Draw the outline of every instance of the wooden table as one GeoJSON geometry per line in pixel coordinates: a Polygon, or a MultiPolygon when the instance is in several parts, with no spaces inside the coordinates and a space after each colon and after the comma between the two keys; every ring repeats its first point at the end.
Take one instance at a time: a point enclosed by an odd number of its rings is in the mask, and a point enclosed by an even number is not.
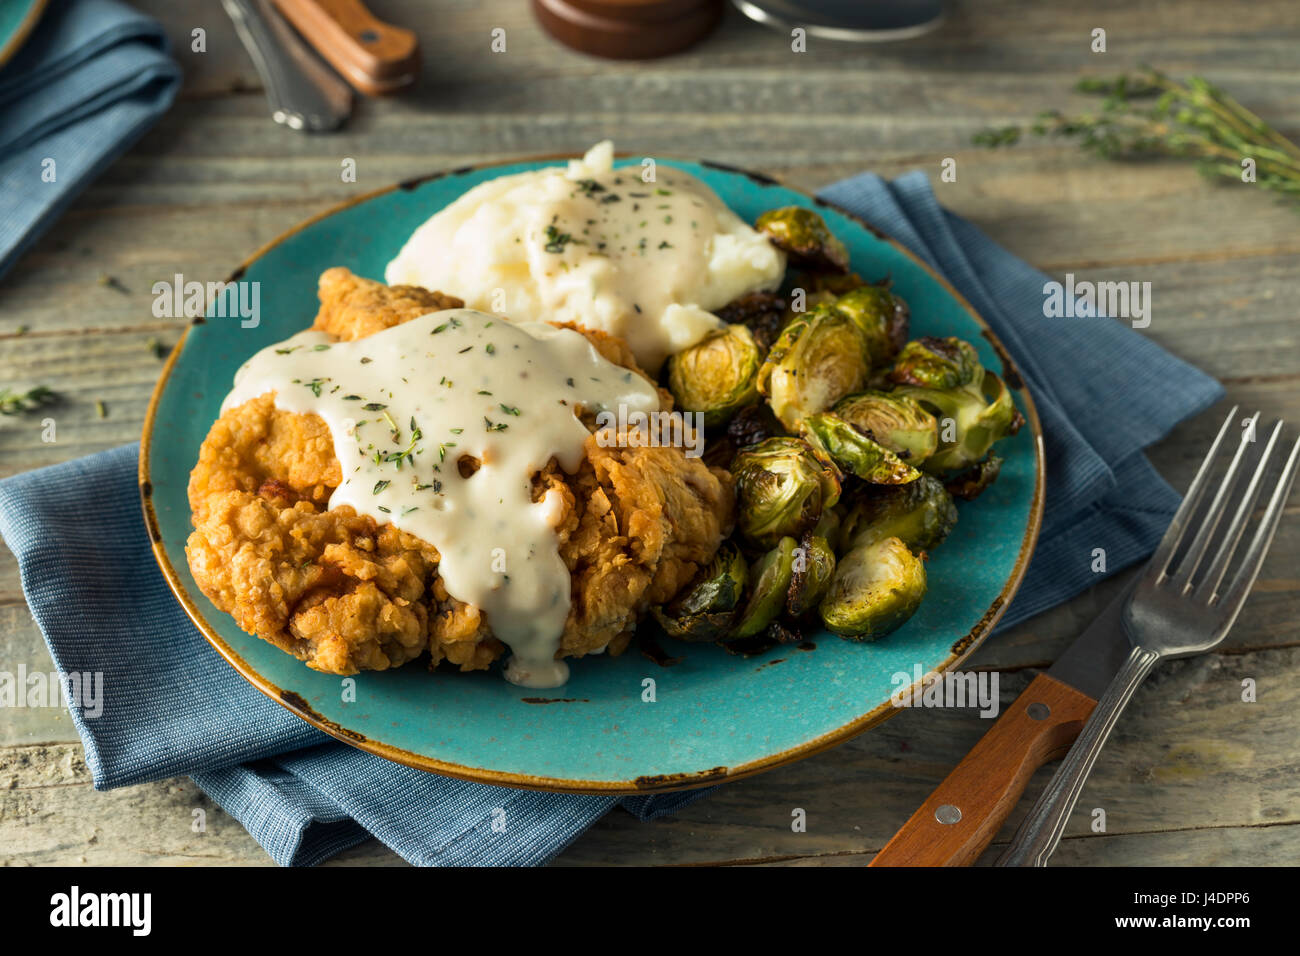
{"type": "MultiPolygon", "coordinates": [[[[972,131],[1078,102],[1068,91],[1079,72],[1117,72],[1145,61],[1176,74],[1204,73],[1293,136],[1300,132],[1299,25],[1288,0],[1243,4],[1110,2],[1091,12],[1022,0],[956,2],[946,26],[929,37],[892,46],[853,46],[811,39],[808,54],[791,53],[789,38],[731,15],[708,42],[684,55],[651,64],[611,64],[568,52],[539,32],[523,3],[482,4],[468,0],[373,0],[377,15],[418,29],[426,59],[420,92],[391,102],[363,101],[344,132],[311,138],[271,124],[256,76],[217,4],[139,3],[165,22],[187,76],[177,107],[81,197],[0,286],[0,383],[47,384],[67,398],[55,411],[58,443],[44,444],[33,418],[0,420],[0,475],[46,465],[135,440],[161,363],[149,341],[174,344],[183,321],[152,317],[150,287],[160,277],[221,279],[250,252],[296,223],[360,191],[465,162],[582,148],[605,136],[646,155],[697,155],[773,173],[800,187],[815,188],[867,168],[889,177],[917,167],[929,172],[940,200],[1044,271],[1094,280],[1151,281],[1155,313],[1145,335],[1224,381],[1232,402],[1300,421],[1297,336],[1300,218],[1243,186],[1209,184],[1180,163],[1109,164],[1053,142],[991,152],[969,146],[972,131]],[[1094,27],[1106,28],[1109,53],[1089,52],[1094,27]],[[494,27],[507,30],[507,53],[488,52],[494,27]],[[939,182],[944,157],[957,159],[957,182],[939,182]],[[207,53],[191,53],[191,29],[205,29],[207,53]],[[340,181],[344,158],[356,159],[357,183],[340,181]]],[[[1137,696],[1096,768],[1055,860],[1083,864],[1276,864],[1300,862],[1300,579],[1300,522],[1293,502],[1246,610],[1220,652],[1162,667],[1137,696]],[[1244,678],[1258,681],[1258,703],[1240,702],[1244,678]],[[1095,806],[1107,810],[1106,833],[1088,828],[1095,806]]],[[[561,856],[559,863],[858,865],[867,862],[988,726],[972,711],[910,711],[828,753],[725,787],[672,818],[647,825],[612,812],[561,856]],[[792,809],[807,811],[807,832],[791,832],[792,809]]],[[[0,713],[0,863],[270,863],[253,839],[185,779],[93,793],[76,734],[65,712],[18,710],[0,713]],[[206,834],[190,832],[193,807],[209,811],[206,834]]],[[[1000,671],[1006,703],[1117,593],[1123,575],[985,644],[971,665],[1000,671]]],[[[5,669],[50,669],[50,659],[21,595],[15,561],[0,548],[0,636],[5,669]]],[[[1157,466],[1175,486],[1185,487],[1221,412],[1184,424],[1151,452],[1157,466]]],[[[375,864],[402,862],[373,840],[333,862],[375,864]]],[[[998,839],[1007,839],[1028,797],[998,839]]]]}

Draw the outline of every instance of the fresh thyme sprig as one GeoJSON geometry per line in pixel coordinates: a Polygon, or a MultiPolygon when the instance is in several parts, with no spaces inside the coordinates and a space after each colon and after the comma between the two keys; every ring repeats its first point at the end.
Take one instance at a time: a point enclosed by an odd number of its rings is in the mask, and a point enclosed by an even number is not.
{"type": "MultiPolygon", "coordinates": [[[[1181,83],[1156,70],[1145,69],[1135,74],[1080,79],[1077,91],[1102,97],[1098,111],[1069,115],[1056,110],[1040,113],[1029,129],[1035,135],[1075,140],[1086,151],[1108,159],[1169,156],[1195,160],[1204,175],[1243,181],[1243,160],[1253,160],[1257,185],[1291,199],[1300,198],[1300,146],[1280,134],[1257,115],[1201,77],[1191,76],[1181,83]]],[[[974,135],[973,144],[994,147],[1016,145],[1025,131],[1020,125],[984,130],[974,135]]]]}
{"type": "Polygon", "coordinates": [[[60,399],[58,394],[44,386],[37,386],[26,392],[16,392],[7,388],[0,388],[0,415],[15,415],[52,404],[60,399]]]}

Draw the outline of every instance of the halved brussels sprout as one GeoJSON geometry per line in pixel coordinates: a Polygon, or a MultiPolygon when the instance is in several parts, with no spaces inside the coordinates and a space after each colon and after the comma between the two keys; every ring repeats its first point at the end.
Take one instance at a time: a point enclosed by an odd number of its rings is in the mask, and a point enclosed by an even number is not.
{"type": "Polygon", "coordinates": [[[949,493],[964,500],[973,500],[997,479],[1003,462],[1002,457],[991,455],[948,478],[944,484],[949,493]]]}
{"type": "Polygon", "coordinates": [[[915,466],[934,454],[938,441],[938,420],[912,398],[899,394],[870,390],[844,397],[832,408],[832,412],[915,466]]]}
{"type": "Polygon", "coordinates": [[[695,642],[710,642],[722,639],[731,628],[748,579],[747,563],[736,545],[727,540],[720,547],[712,561],[703,567],[690,584],[666,606],[652,608],[652,614],[667,634],[681,640],[695,642]]]}
{"type": "Polygon", "coordinates": [[[737,528],[745,539],[760,547],[773,547],[784,535],[797,536],[816,524],[824,511],[837,503],[840,495],[840,477],[833,467],[821,461],[804,441],[795,437],[772,437],[738,454],[732,462],[731,472],[735,479],[735,494],[737,510],[737,528]]]}
{"type": "Polygon", "coordinates": [[[762,355],[750,330],[742,325],[728,325],[709,334],[698,343],[670,357],[668,361],[668,383],[678,410],[703,413],[705,426],[712,429],[724,423],[739,409],[756,402],[759,398],[756,383],[762,355]]]}
{"type": "Polygon", "coordinates": [[[755,565],[751,575],[752,586],[745,605],[726,640],[737,640],[752,637],[763,631],[780,613],[784,605],[792,577],[797,543],[795,538],[787,536],[780,539],[776,546],[763,555],[755,565]]]}
{"type": "Polygon", "coordinates": [[[836,562],[835,553],[826,537],[806,531],[795,552],[786,608],[789,615],[794,618],[800,618],[817,607],[830,585],[834,572],[836,562]]]}
{"type": "Polygon", "coordinates": [[[820,616],[827,629],[843,637],[854,640],[873,640],[894,631],[915,612],[925,594],[927,585],[924,562],[898,538],[888,538],[849,551],[839,559],[829,592],[819,607],[820,616]]]}
{"type": "Polygon", "coordinates": [[[966,386],[977,380],[982,367],[976,351],[971,344],[957,337],[940,338],[924,337],[907,343],[897,357],[889,374],[890,379],[897,385],[915,386],[936,389],[948,389],[966,386]]]}
{"type": "Polygon", "coordinates": [[[821,412],[805,418],[801,425],[801,434],[808,443],[827,457],[839,468],[873,484],[897,485],[917,480],[920,473],[882,445],[861,432],[851,424],[833,413],[821,412]]]}
{"type": "Polygon", "coordinates": [[[788,324],[768,354],[759,372],[758,389],[767,398],[774,413],[788,430],[795,431],[804,417],[828,408],[844,395],[860,390],[865,383],[870,369],[870,355],[865,337],[848,315],[828,307],[817,307],[788,324]]]}
{"type": "Polygon", "coordinates": [[[840,550],[846,551],[890,538],[899,538],[914,552],[930,551],[944,540],[958,520],[958,512],[950,494],[938,480],[928,475],[921,475],[917,481],[900,486],[866,488],[855,496],[842,522],[838,541],[840,550]]]}
{"type": "Polygon", "coordinates": [[[909,328],[909,308],[906,302],[881,285],[864,285],[839,297],[834,303],[835,307],[849,315],[867,338],[873,366],[883,366],[893,362],[907,341],[909,328]]]}
{"type": "Polygon", "coordinates": [[[822,271],[842,273],[848,271],[849,257],[845,245],[833,236],[820,215],[812,210],[794,206],[767,211],[758,217],[754,229],[767,236],[772,243],[787,253],[796,266],[822,271]]]}
{"type": "Polygon", "coordinates": [[[968,468],[984,458],[995,441],[1015,433],[1024,422],[1000,376],[983,368],[972,345],[957,338],[943,339],[923,339],[908,343],[890,373],[891,380],[898,384],[896,393],[914,399],[939,418],[939,448],[922,466],[930,473],[940,474],[968,468]]]}

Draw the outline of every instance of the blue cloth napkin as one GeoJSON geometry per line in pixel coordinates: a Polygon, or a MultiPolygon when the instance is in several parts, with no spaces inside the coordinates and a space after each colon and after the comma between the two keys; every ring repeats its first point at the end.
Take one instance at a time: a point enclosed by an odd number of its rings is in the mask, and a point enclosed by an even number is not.
{"type": "Polygon", "coordinates": [[[181,83],[181,68],[168,56],[168,42],[159,24],[115,0],[55,0],[15,56],[0,69],[0,278],[88,184],[145,132],[169,108],[181,83]]]}
{"type": "MultiPolygon", "coordinates": [[[[541,864],[554,857],[591,823],[617,804],[645,820],[676,811],[702,792],[626,798],[545,794],[466,783],[401,767],[329,739],[246,685],[201,637],[171,596],[150,554],[136,489],[137,446],[129,446],[0,481],[0,533],[18,558],[26,597],[61,673],[103,672],[103,712],[97,717],[72,709],[97,788],[111,788],[185,773],[246,827],[280,864],[313,864],[373,834],[413,864],[541,864]]],[[[1112,319],[1048,320],[1042,315],[1044,277],[938,206],[924,176],[916,172],[891,183],[866,175],[832,186],[824,196],[894,235],[945,274],[997,330],[1033,391],[1045,426],[1048,458],[1047,516],[1037,552],[1006,620],[1019,621],[1096,583],[1090,567],[1092,547],[1107,548],[1111,573],[1153,551],[1179,499],[1146,462],[1141,449],[1221,396],[1219,385],[1112,319]]]]}

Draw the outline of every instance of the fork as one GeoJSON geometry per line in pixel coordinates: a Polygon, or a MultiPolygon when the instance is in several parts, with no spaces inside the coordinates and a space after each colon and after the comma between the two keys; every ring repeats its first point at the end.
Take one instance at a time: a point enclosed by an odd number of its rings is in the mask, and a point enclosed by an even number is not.
{"type": "Polygon", "coordinates": [[[1251,518],[1269,460],[1280,437],[1283,421],[1278,421],[1204,573],[1198,573],[1232,500],[1248,446],[1254,441],[1258,412],[1250,419],[1223,478],[1199,523],[1193,526],[1192,518],[1208,490],[1214,463],[1239,408],[1232,407],[1154,556],[1138,577],[1121,617],[1132,651],[1097,704],[1076,741],[996,864],[1000,866],[1044,866],[1057,846],[1065,826],[1103,745],[1140,684],[1159,661],[1196,655],[1211,650],[1223,640],[1238,615],[1255,580],[1274,535],[1300,461],[1300,438],[1292,447],[1260,522],[1228,585],[1223,585],[1230,563],[1251,518]]]}

